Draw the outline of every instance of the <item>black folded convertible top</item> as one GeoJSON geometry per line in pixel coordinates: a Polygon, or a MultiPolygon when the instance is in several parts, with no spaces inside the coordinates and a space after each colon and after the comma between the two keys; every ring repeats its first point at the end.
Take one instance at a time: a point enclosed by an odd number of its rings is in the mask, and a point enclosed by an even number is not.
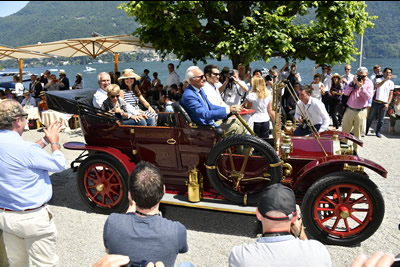
{"type": "Polygon", "coordinates": [[[92,105],[93,96],[97,90],[97,88],[91,88],[89,89],[63,90],[64,91],[46,91],[46,96],[47,104],[48,108],[54,110],[70,114],[79,114],[78,107],[78,102],[88,105],[92,105]]]}

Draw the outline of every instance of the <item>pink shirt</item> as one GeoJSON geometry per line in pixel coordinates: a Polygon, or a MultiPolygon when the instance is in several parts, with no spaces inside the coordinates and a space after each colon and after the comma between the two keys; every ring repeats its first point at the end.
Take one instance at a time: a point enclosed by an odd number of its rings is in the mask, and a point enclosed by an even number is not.
{"type": "Polygon", "coordinates": [[[363,84],[363,88],[361,91],[357,84],[355,88],[351,87],[352,84],[353,86],[353,82],[350,83],[346,88],[344,92],[344,95],[350,96],[347,102],[347,104],[349,107],[357,109],[361,109],[368,106],[368,101],[373,95],[373,89],[374,87],[371,81],[367,79],[363,84]]]}

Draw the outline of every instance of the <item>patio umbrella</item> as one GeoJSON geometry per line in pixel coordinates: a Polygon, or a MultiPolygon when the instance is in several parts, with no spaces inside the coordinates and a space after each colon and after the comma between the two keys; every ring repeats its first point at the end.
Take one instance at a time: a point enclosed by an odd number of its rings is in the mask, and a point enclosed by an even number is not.
{"type": "Polygon", "coordinates": [[[53,56],[51,56],[36,52],[21,49],[8,47],[4,46],[0,46],[0,60],[20,59],[19,60],[19,68],[20,78],[22,82],[22,79],[23,59],[28,58],[42,58],[46,57],[49,58],[53,56]]]}
{"type": "Polygon", "coordinates": [[[102,54],[110,52],[115,54],[115,72],[118,68],[118,52],[123,52],[136,51],[140,48],[152,49],[153,48],[151,44],[141,44],[139,38],[128,35],[116,35],[114,36],[99,36],[84,38],[70,39],[33,45],[22,46],[17,48],[30,50],[54,55],[67,57],[88,56],[95,58],[102,54]]]}

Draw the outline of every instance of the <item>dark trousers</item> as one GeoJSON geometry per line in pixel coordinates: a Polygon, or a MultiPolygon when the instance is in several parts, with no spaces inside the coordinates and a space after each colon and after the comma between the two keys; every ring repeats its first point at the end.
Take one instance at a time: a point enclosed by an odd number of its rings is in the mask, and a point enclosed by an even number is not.
{"type": "MultiPolygon", "coordinates": [[[[312,133],[309,127],[308,126],[304,129],[301,127],[302,123],[301,125],[297,127],[293,134],[293,136],[304,136],[308,135],[312,133]]],[[[319,131],[319,130],[321,126],[321,124],[318,124],[314,125],[314,126],[317,131],[319,131]]]]}
{"type": "Polygon", "coordinates": [[[254,132],[258,137],[263,138],[268,138],[269,136],[269,121],[265,121],[267,122],[254,122],[254,127],[253,125],[254,132]]]}
{"type": "Polygon", "coordinates": [[[374,101],[373,102],[367,119],[366,132],[367,134],[368,132],[370,127],[376,115],[377,112],[378,116],[378,121],[376,129],[376,133],[380,133],[383,123],[384,117],[386,113],[386,110],[384,110],[384,103],[378,103],[374,101]]]}
{"type": "Polygon", "coordinates": [[[337,130],[339,126],[338,119],[338,114],[337,116],[339,105],[340,105],[340,101],[339,99],[331,98],[329,100],[329,115],[332,117],[333,125],[337,130]]]}

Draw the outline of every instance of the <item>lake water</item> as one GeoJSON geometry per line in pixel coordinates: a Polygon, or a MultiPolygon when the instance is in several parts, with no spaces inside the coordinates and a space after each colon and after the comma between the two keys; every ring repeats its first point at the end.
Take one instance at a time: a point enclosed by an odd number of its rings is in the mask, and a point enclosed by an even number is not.
{"type": "MultiPolygon", "coordinates": [[[[97,74],[104,71],[109,72],[114,70],[114,62],[109,63],[97,63],[86,65],[96,69],[96,72],[84,72],[85,68],[85,65],[72,65],[29,68],[24,69],[36,74],[41,74],[47,69],[58,69],[56,73],[58,78],[58,72],[61,68],[65,70],[70,81],[71,87],[75,79],[76,73],[81,73],[85,84],[85,88],[97,88],[97,74]]],[[[188,67],[194,64],[190,61],[184,61],[178,69],[177,66],[180,61],[172,61],[158,62],[154,61],[152,62],[119,62],[119,70],[122,74],[122,70],[126,68],[133,68],[138,75],[142,74],[144,69],[149,69],[150,73],[150,78],[153,78],[152,72],[158,72],[158,77],[164,85],[167,80],[168,74],[167,64],[171,62],[175,64],[175,70],[178,74],[182,82],[185,77],[185,72],[188,67]]],[[[368,68],[369,74],[373,74],[373,66],[377,64],[381,66],[382,72],[385,67],[392,67],[394,75],[398,75],[398,77],[393,79],[394,83],[398,85],[400,84],[400,63],[399,59],[393,58],[373,58],[369,59],[363,59],[362,65],[368,68]]],[[[313,79],[311,72],[316,63],[308,59],[300,62],[297,62],[298,70],[302,78],[302,84],[310,84],[313,79]]],[[[263,61],[258,61],[250,63],[251,70],[258,68],[261,69],[264,67],[268,69],[275,65],[280,69],[285,63],[284,59],[280,58],[273,58],[267,64],[263,61]]],[[[221,70],[225,65],[232,69],[232,64],[230,60],[224,60],[220,61],[214,60],[209,60],[206,64],[216,64],[221,70]]],[[[344,64],[333,67],[332,73],[344,74],[344,64]]],[[[359,65],[358,61],[351,63],[352,68],[352,72],[354,75],[359,65]]],[[[201,63],[196,64],[202,69],[204,68],[205,64],[201,63]]],[[[18,71],[18,69],[7,69],[7,71],[18,71]]],[[[24,84],[26,88],[29,86],[29,82],[25,82],[24,84]]],[[[321,72],[320,67],[317,72],[321,72]]]]}

